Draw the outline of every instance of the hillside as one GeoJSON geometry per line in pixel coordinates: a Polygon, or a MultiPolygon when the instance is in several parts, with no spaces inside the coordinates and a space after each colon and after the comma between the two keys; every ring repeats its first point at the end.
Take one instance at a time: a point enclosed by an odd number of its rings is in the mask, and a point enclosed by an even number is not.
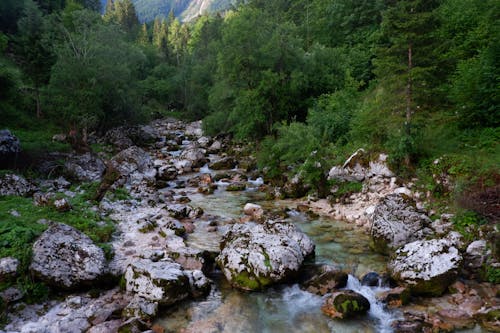
{"type": "MultiPolygon", "coordinates": [[[[188,21],[206,12],[212,12],[224,10],[230,7],[236,0],[133,0],[138,16],[140,22],[148,22],[153,21],[155,17],[160,16],[167,17],[170,11],[173,11],[174,15],[180,18],[184,21],[188,21]]],[[[102,7],[104,12],[106,5],[106,0],[101,0],[102,7]]]]}

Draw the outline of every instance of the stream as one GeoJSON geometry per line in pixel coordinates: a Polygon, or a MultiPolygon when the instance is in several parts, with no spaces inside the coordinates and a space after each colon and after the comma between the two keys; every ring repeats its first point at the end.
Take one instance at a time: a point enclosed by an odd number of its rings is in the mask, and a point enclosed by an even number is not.
{"type": "MultiPolygon", "coordinates": [[[[290,332],[392,332],[390,323],[400,316],[398,312],[388,312],[375,299],[376,293],[385,289],[378,287],[372,288],[361,285],[357,278],[370,271],[384,272],[386,263],[386,258],[371,251],[369,247],[369,236],[358,229],[346,223],[325,218],[308,218],[306,214],[290,210],[288,220],[300,227],[316,243],[316,263],[334,265],[345,271],[350,273],[347,288],[359,292],[371,302],[370,312],[364,317],[352,320],[334,320],[321,313],[322,297],[301,290],[297,284],[289,285],[279,285],[262,292],[243,292],[232,288],[218,271],[211,277],[215,284],[209,296],[201,301],[187,301],[175,307],[162,310],[156,323],[168,332],[267,332],[271,333],[290,332]]],[[[195,207],[201,207],[205,213],[217,217],[219,227],[217,233],[207,233],[203,224],[208,222],[197,222],[197,230],[187,236],[186,244],[191,247],[204,250],[217,251],[220,237],[230,220],[242,216],[242,208],[246,202],[257,203],[269,210],[281,210],[287,207],[291,209],[297,205],[291,201],[264,201],[264,195],[256,190],[261,180],[249,181],[247,190],[242,192],[227,192],[223,183],[218,183],[219,187],[213,195],[206,196],[198,193],[190,193],[191,205],[195,207]]],[[[211,172],[206,168],[202,168],[201,173],[211,172]]]]}

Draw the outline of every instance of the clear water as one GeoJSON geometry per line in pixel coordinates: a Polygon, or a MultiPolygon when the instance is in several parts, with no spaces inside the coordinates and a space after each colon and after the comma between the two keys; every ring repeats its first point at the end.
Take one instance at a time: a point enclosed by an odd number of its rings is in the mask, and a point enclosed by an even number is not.
{"type": "MultiPolygon", "coordinates": [[[[225,332],[229,333],[246,332],[282,333],[289,332],[345,332],[360,333],[391,332],[390,323],[396,315],[388,312],[375,301],[375,293],[381,290],[361,286],[358,280],[351,275],[349,279],[349,288],[361,293],[371,301],[372,307],[369,314],[355,320],[340,321],[331,319],[321,312],[322,297],[303,291],[296,285],[281,285],[262,292],[245,293],[231,288],[219,273],[212,277],[216,284],[208,297],[200,301],[188,301],[170,308],[163,309],[156,323],[165,328],[167,332],[225,332]]],[[[312,238],[316,245],[316,263],[334,264],[356,276],[372,271],[382,272],[385,268],[385,258],[372,252],[368,245],[369,237],[355,228],[345,223],[329,219],[321,218],[310,220],[300,213],[292,211],[290,219],[312,238]]],[[[263,201],[263,194],[251,189],[244,192],[228,192],[221,188],[212,195],[206,196],[199,194],[191,194],[191,205],[201,207],[206,213],[217,217],[219,228],[218,233],[206,233],[203,224],[209,222],[197,222],[197,231],[188,236],[187,243],[193,247],[210,250],[217,249],[220,236],[229,220],[242,217],[242,209],[246,202],[258,203],[269,209],[280,209],[290,206],[292,202],[278,201],[263,201]]]]}

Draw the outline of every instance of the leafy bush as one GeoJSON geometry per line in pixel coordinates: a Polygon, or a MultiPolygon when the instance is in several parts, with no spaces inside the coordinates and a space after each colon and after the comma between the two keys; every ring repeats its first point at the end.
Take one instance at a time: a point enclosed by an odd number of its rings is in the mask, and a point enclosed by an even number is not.
{"type": "Polygon", "coordinates": [[[455,215],[453,219],[453,223],[456,230],[462,234],[466,240],[470,241],[478,238],[479,227],[487,223],[487,221],[476,213],[471,211],[462,211],[455,215]]]}
{"type": "Polygon", "coordinates": [[[489,266],[485,266],[483,272],[483,279],[487,281],[494,284],[500,284],[500,268],[496,267],[489,266]]]}
{"type": "Polygon", "coordinates": [[[343,201],[351,195],[355,193],[361,192],[363,187],[362,182],[354,181],[343,181],[332,180],[329,185],[334,189],[334,193],[332,195],[333,199],[337,199],[343,201]]]}

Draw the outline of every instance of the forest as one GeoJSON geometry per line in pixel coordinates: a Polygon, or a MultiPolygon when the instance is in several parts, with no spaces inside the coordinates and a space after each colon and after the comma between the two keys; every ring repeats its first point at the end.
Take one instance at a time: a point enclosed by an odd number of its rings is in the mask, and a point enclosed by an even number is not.
{"type": "Polygon", "coordinates": [[[56,148],[50,139],[54,133],[74,133],[73,149],[84,152],[92,149],[87,140],[90,133],[102,133],[117,125],[142,123],[154,118],[170,116],[188,120],[203,119],[204,131],[210,135],[225,134],[240,142],[256,143],[259,165],[270,179],[280,183],[280,175],[300,173],[320,191],[325,186],[328,162],[340,162],[360,147],[371,153],[387,152],[391,166],[404,178],[418,177],[421,184],[435,199],[436,205],[451,205],[458,210],[473,211],[477,220],[498,218],[500,112],[499,107],[500,2],[493,0],[378,0],[372,1],[332,0],[252,0],[226,11],[208,15],[183,23],[171,12],[168,17],[141,24],[131,0],[108,1],[103,11],[99,0],[3,0],[0,5],[0,107],[2,128],[9,128],[20,138],[25,151],[35,154],[56,148]],[[445,175],[452,179],[454,186],[447,186],[435,179],[445,175]]]}

